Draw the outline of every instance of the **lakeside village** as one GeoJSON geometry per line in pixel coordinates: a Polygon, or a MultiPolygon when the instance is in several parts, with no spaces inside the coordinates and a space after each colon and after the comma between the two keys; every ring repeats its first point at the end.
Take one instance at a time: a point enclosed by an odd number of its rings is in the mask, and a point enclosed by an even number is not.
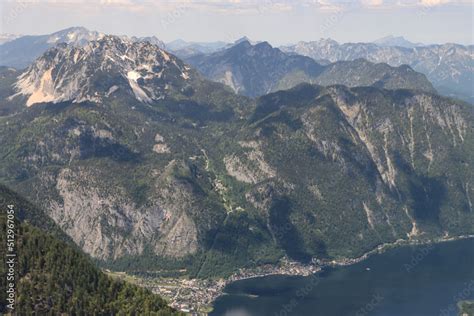
{"type": "Polygon", "coordinates": [[[230,277],[226,279],[192,279],[180,278],[158,277],[140,277],[127,274],[123,272],[113,272],[106,270],[105,272],[112,276],[117,277],[149,289],[153,292],[163,297],[168,301],[170,306],[180,311],[189,313],[193,315],[207,315],[212,309],[212,304],[216,298],[224,293],[223,290],[227,284],[240,280],[271,275],[291,275],[308,276],[318,272],[322,269],[316,261],[309,264],[304,264],[297,262],[291,261],[287,258],[283,258],[278,264],[269,264],[250,269],[241,269],[230,277]]]}
{"type": "Polygon", "coordinates": [[[451,237],[445,236],[441,238],[429,240],[408,240],[400,239],[392,243],[385,243],[357,258],[348,259],[330,260],[314,259],[308,264],[292,261],[285,257],[277,264],[270,264],[248,269],[241,269],[228,278],[215,280],[209,279],[194,279],[162,277],[140,277],[127,274],[123,272],[113,272],[109,270],[104,271],[110,275],[149,289],[156,294],[158,294],[166,299],[171,307],[183,312],[190,313],[191,315],[202,316],[206,315],[212,311],[212,305],[215,299],[224,293],[224,289],[227,284],[240,280],[273,275],[306,276],[314,275],[326,267],[345,266],[354,264],[362,261],[374,254],[381,253],[389,249],[404,245],[422,245],[468,238],[474,238],[474,235],[451,237]]]}

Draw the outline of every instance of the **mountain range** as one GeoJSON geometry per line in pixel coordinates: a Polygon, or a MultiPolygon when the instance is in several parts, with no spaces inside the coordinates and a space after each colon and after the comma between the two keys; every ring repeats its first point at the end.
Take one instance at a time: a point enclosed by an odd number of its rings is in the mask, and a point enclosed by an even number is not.
{"type": "MultiPolygon", "coordinates": [[[[461,99],[474,104],[473,87],[474,60],[473,58],[473,45],[445,44],[439,44],[427,45],[411,42],[400,36],[388,36],[370,43],[347,43],[341,44],[329,38],[311,42],[302,42],[292,45],[279,47],[285,53],[302,55],[312,58],[318,63],[324,65],[341,61],[351,61],[363,58],[373,63],[385,63],[393,67],[408,65],[416,71],[426,75],[437,91],[441,94],[461,99]]],[[[58,43],[63,42],[80,46],[90,40],[98,40],[105,34],[88,30],[82,27],[74,27],[47,35],[35,36],[15,36],[4,34],[0,47],[0,66],[13,67],[19,69],[25,68],[48,49],[58,43]]],[[[242,42],[249,41],[254,47],[260,42],[252,42],[245,37],[233,43],[227,43],[222,41],[210,42],[188,42],[181,40],[176,40],[166,44],[154,36],[148,37],[135,37],[119,36],[134,41],[148,41],[187,61],[192,61],[197,64],[206,59],[211,60],[218,55],[242,42]]],[[[282,88],[288,87],[283,84],[282,88]]]]}
{"type": "MultiPolygon", "coordinates": [[[[45,35],[13,36],[8,36],[4,43],[0,43],[0,66],[6,66],[21,69],[25,68],[31,64],[35,59],[42,55],[45,51],[59,43],[71,44],[79,47],[85,45],[91,41],[101,39],[106,34],[95,31],[91,31],[83,27],[72,27],[54,33],[45,35]]],[[[164,43],[154,36],[148,37],[133,37],[121,36],[121,38],[128,39],[139,42],[143,41],[147,41],[164,48],[164,43]]]]}
{"type": "Polygon", "coordinates": [[[326,86],[306,82],[254,98],[239,95],[226,85],[211,81],[167,51],[149,42],[138,42],[127,38],[106,35],[81,45],[60,44],[49,49],[24,71],[4,67],[0,69],[0,158],[0,180],[39,206],[72,241],[101,265],[127,271],[171,271],[199,278],[229,275],[238,268],[278,262],[283,257],[305,262],[315,258],[328,260],[358,256],[380,245],[401,239],[421,240],[466,234],[474,232],[473,188],[474,111],[471,105],[438,95],[424,77],[406,66],[395,68],[359,60],[322,66],[310,58],[285,54],[267,43],[251,44],[245,41],[210,56],[222,57],[238,49],[226,62],[246,70],[258,88],[275,74],[265,74],[274,68],[289,72],[314,70],[317,79],[324,75],[326,86]],[[381,71],[387,73],[381,78],[373,78],[381,71]]]}
{"type": "Polygon", "coordinates": [[[474,45],[465,46],[457,44],[448,44],[411,47],[378,45],[374,43],[346,43],[342,44],[330,39],[323,39],[315,42],[300,42],[293,46],[281,47],[283,51],[311,57],[311,58],[328,62],[347,61],[363,58],[376,63],[386,63],[392,66],[408,65],[418,72],[425,74],[439,92],[446,95],[456,97],[473,103],[474,97],[474,45]]]}
{"type": "Polygon", "coordinates": [[[221,49],[229,45],[228,43],[222,41],[210,42],[189,42],[182,40],[176,40],[165,44],[165,48],[172,53],[181,58],[195,55],[200,54],[205,54],[212,53],[221,49]]]}
{"type": "Polygon", "coordinates": [[[287,54],[265,42],[252,45],[248,40],[243,40],[235,45],[211,54],[199,54],[184,59],[209,79],[228,85],[237,93],[252,97],[260,96],[268,93],[291,88],[303,82],[325,85],[341,84],[349,86],[376,86],[382,88],[407,88],[423,90],[433,92],[434,88],[424,75],[416,72],[407,66],[401,66],[397,68],[391,67],[386,64],[375,64],[362,59],[351,61],[333,63],[325,65],[318,64],[315,60],[304,56],[287,54]]]}

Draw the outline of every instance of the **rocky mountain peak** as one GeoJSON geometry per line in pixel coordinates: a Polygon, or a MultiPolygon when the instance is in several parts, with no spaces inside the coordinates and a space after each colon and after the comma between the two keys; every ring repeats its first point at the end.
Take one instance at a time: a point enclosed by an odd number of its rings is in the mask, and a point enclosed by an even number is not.
{"type": "Polygon", "coordinates": [[[246,36],[244,36],[240,38],[233,43],[235,44],[239,44],[245,42],[251,43],[250,42],[252,41],[246,36]]]}
{"type": "Polygon", "coordinates": [[[249,40],[244,40],[242,41],[237,42],[233,45],[229,47],[231,48],[247,48],[252,47],[252,45],[249,40]]]}
{"type": "Polygon", "coordinates": [[[279,50],[275,48],[274,48],[266,41],[262,42],[261,42],[255,45],[255,48],[265,50],[272,50],[274,49],[279,50]]]}
{"type": "Polygon", "coordinates": [[[88,101],[100,103],[103,99],[111,96],[118,91],[132,95],[141,102],[148,102],[164,98],[170,91],[181,89],[192,75],[189,67],[174,56],[148,41],[137,42],[127,38],[109,35],[105,35],[98,40],[91,41],[81,47],[64,44],[57,45],[49,50],[40,57],[20,76],[15,84],[17,92],[13,97],[20,95],[27,96],[26,106],[30,106],[37,103],[48,102],[56,103],[66,101],[79,102],[88,101]]]}
{"type": "Polygon", "coordinates": [[[135,42],[144,42],[146,41],[163,49],[165,49],[166,46],[164,42],[155,36],[140,37],[132,36],[130,39],[135,42]]]}
{"type": "Polygon", "coordinates": [[[231,47],[229,50],[220,52],[218,53],[225,54],[233,54],[237,53],[241,54],[245,54],[249,56],[255,56],[258,58],[265,58],[269,56],[280,57],[278,58],[283,58],[285,54],[277,48],[273,47],[267,42],[252,43],[248,41],[243,41],[231,47]]]}

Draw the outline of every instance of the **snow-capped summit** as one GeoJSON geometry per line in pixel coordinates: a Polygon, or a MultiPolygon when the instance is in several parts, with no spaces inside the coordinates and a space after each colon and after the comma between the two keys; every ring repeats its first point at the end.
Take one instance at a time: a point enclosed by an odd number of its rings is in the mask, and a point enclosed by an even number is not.
{"type": "Polygon", "coordinates": [[[13,97],[23,95],[27,97],[26,105],[30,106],[37,103],[48,102],[56,103],[66,101],[78,102],[89,101],[98,103],[118,93],[125,93],[134,97],[141,102],[150,102],[163,98],[169,93],[182,89],[194,74],[190,68],[177,58],[147,41],[139,42],[117,36],[105,35],[98,40],[88,42],[83,46],[75,46],[62,43],[48,50],[31,65],[18,79],[15,85],[17,92],[13,97]]]}

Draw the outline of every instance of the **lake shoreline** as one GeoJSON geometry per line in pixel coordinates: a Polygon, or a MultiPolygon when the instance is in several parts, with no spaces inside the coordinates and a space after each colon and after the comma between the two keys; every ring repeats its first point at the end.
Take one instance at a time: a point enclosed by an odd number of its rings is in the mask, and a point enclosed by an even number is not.
{"type": "Polygon", "coordinates": [[[383,253],[389,250],[407,246],[415,246],[432,245],[461,240],[474,238],[474,234],[449,237],[445,236],[426,240],[413,240],[399,239],[391,243],[384,243],[356,258],[344,258],[336,260],[313,260],[313,264],[304,264],[297,262],[288,260],[286,257],[281,260],[279,264],[272,264],[246,269],[241,269],[228,278],[219,280],[215,283],[219,285],[215,288],[215,295],[209,307],[210,311],[212,311],[215,301],[220,297],[224,295],[229,295],[224,290],[226,286],[234,282],[259,278],[270,276],[301,276],[306,277],[320,273],[327,268],[342,267],[356,264],[366,260],[374,255],[383,253]]]}
{"type": "Polygon", "coordinates": [[[152,291],[169,299],[169,305],[178,310],[187,311],[194,311],[201,315],[207,315],[211,313],[218,298],[229,294],[224,290],[228,285],[234,282],[272,276],[282,276],[307,277],[316,275],[327,268],[343,267],[353,265],[361,262],[376,254],[381,254],[389,250],[409,246],[415,246],[432,245],[474,238],[474,234],[470,235],[463,235],[450,237],[446,236],[436,238],[421,240],[410,240],[400,239],[390,243],[381,244],[373,249],[356,258],[343,258],[335,260],[329,260],[313,259],[311,264],[305,264],[290,260],[286,257],[282,258],[278,263],[262,265],[251,268],[244,268],[240,269],[229,277],[216,279],[169,279],[177,290],[176,295],[169,296],[167,292],[169,286],[148,286],[152,291]],[[182,297],[183,291],[193,293],[189,298],[182,297]]]}
{"type": "Polygon", "coordinates": [[[295,272],[259,274],[252,276],[248,270],[247,277],[241,276],[234,280],[243,281],[234,283],[225,288],[222,295],[213,302],[214,312],[210,315],[222,315],[224,311],[236,309],[240,306],[252,315],[268,305],[268,311],[265,315],[273,315],[282,310],[288,311],[288,315],[297,315],[303,311],[312,311],[319,315],[340,315],[358,311],[377,298],[382,297],[383,301],[377,301],[382,311],[389,315],[399,315],[405,313],[409,315],[417,315],[415,311],[431,315],[446,310],[457,310],[457,302],[472,299],[472,284],[465,281],[474,279],[471,263],[474,258],[473,245],[474,235],[449,236],[419,240],[404,240],[380,245],[364,254],[355,258],[319,262],[318,271],[322,271],[310,277],[297,277],[305,274],[295,272]],[[348,294],[348,301],[340,304],[333,305],[334,294],[339,292],[348,294]],[[254,300],[239,297],[251,294],[259,296],[254,300]],[[317,283],[318,291],[312,291],[317,283]],[[269,276],[261,280],[256,278],[269,276]],[[432,301],[432,297],[437,297],[436,301],[432,301]],[[361,262],[370,258],[365,264],[361,262]],[[375,253],[381,255],[372,257],[375,253]],[[446,287],[445,291],[439,289],[446,287]],[[400,306],[397,302],[403,302],[400,306]],[[434,276],[439,276],[437,280],[434,276]]]}
{"type": "MultiPolygon", "coordinates": [[[[265,273],[256,273],[252,275],[251,271],[263,267],[261,266],[254,268],[244,269],[249,275],[242,277],[236,277],[239,272],[226,279],[226,285],[233,282],[274,275],[291,276],[308,276],[312,274],[321,272],[324,268],[333,267],[339,267],[352,265],[364,261],[373,255],[382,253],[388,250],[408,246],[418,246],[440,244],[442,243],[474,238],[474,234],[469,235],[464,235],[449,237],[443,237],[425,240],[409,240],[401,239],[394,241],[396,242],[382,244],[358,257],[354,258],[345,258],[329,261],[323,260],[319,260],[319,263],[313,264],[303,264],[293,261],[289,261],[285,257],[282,262],[286,265],[293,265],[301,267],[299,272],[294,273],[293,270],[286,273],[280,271],[265,273]],[[301,271],[304,266],[308,268],[306,272],[301,271]]],[[[281,269],[281,265],[272,265],[277,269],[281,269]]]]}

